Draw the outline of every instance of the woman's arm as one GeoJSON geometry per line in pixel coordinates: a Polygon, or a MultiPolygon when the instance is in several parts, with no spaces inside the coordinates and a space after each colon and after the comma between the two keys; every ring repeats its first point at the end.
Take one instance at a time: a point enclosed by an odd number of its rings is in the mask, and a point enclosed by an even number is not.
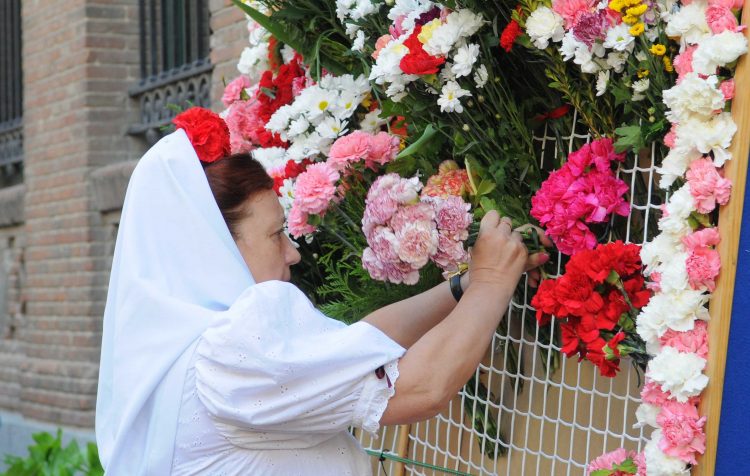
{"type": "Polygon", "coordinates": [[[496,212],[490,212],[483,218],[480,228],[480,235],[473,249],[470,267],[470,285],[461,300],[447,316],[413,344],[399,362],[399,377],[396,383],[396,390],[381,420],[381,424],[401,424],[430,418],[442,410],[475,370],[486,350],[496,328],[505,312],[527,262],[528,252],[518,232],[511,232],[510,220],[506,218],[501,219],[496,212]]]}

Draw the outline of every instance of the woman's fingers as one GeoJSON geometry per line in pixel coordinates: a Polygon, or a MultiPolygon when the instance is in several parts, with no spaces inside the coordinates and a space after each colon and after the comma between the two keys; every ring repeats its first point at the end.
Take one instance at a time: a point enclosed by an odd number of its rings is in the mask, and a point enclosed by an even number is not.
{"type": "Polygon", "coordinates": [[[546,263],[550,259],[550,255],[545,252],[540,252],[529,255],[526,262],[526,269],[527,271],[538,267],[546,263]]]}
{"type": "Polygon", "coordinates": [[[537,226],[530,224],[525,224],[518,227],[515,231],[521,232],[533,229],[536,230],[537,234],[539,238],[540,242],[544,247],[549,248],[553,247],[553,244],[549,237],[545,234],[544,230],[537,226]]]}
{"type": "Polygon", "coordinates": [[[540,281],[541,276],[538,270],[535,269],[528,272],[528,282],[529,286],[533,288],[537,288],[540,281]]]}
{"type": "Polygon", "coordinates": [[[485,232],[489,230],[497,227],[500,222],[500,216],[498,212],[494,210],[491,210],[485,214],[480,223],[480,233],[485,232]]]}

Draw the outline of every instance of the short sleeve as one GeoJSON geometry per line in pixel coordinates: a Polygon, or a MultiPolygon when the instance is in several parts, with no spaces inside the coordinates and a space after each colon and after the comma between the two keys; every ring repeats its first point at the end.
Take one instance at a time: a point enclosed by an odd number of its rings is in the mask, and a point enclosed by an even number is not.
{"type": "Polygon", "coordinates": [[[301,291],[291,284],[273,281],[255,285],[248,289],[228,311],[221,313],[203,334],[198,344],[195,365],[198,396],[209,412],[224,427],[230,426],[258,432],[335,433],[353,425],[374,432],[391,396],[398,376],[397,361],[406,350],[376,328],[362,321],[349,326],[325,316],[317,310],[301,291]]]}

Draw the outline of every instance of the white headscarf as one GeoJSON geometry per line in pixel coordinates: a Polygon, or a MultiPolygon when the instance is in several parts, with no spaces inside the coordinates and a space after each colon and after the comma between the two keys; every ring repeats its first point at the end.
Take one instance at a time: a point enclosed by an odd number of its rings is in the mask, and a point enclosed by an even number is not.
{"type": "Polygon", "coordinates": [[[96,415],[96,433],[101,459],[109,474],[167,475],[170,471],[179,409],[187,366],[198,338],[209,325],[215,312],[228,309],[241,293],[255,283],[223,220],[197,156],[185,133],[179,129],[161,140],[145,154],[133,172],[126,195],[116,244],[103,325],[103,336],[96,415]]]}

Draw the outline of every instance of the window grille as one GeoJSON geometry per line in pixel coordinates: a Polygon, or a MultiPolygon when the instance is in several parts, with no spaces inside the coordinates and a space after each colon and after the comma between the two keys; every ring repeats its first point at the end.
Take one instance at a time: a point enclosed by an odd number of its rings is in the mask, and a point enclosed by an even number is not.
{"type": "Polygon", "coordinates": [[[210,107],[210,78],[212,67],[209,58],[209,40],[210,36],[208,4],[206,0],[139,0],[140,81],[128,92],[140,103],[140,114],[138,122],[129,128],[131,134],[144,135],[149,143],[155,143],[163,134],[162,130],[178,112],[192,105],[210,107]]]}
{"type": "Polygon", "coordinates": [[[0,187],[13,185],[22,182],[23,143],[23,106],[21,44],[22,40],[21,31],[21,0],[3,0],[0,4],[0,187]]]}

